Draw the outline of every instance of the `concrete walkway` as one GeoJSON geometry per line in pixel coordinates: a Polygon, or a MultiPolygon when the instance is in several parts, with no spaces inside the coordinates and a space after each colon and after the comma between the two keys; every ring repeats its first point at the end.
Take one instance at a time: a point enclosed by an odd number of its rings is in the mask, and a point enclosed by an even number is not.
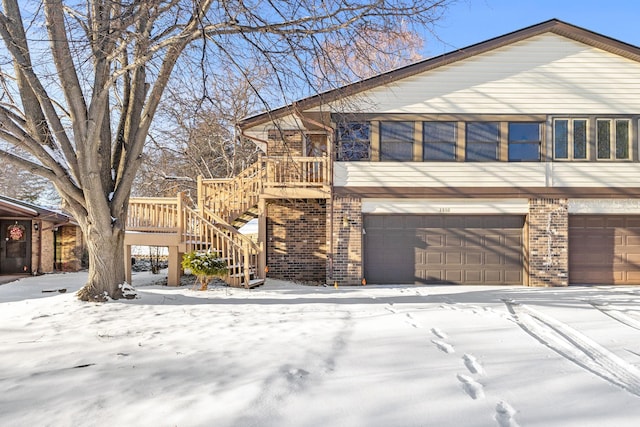
{"type": "Polygon", "coordinates": [[[29,275],[23,275],[0,275],[0,285],[1,285],[18,280],[23,279],[21,278],[29,277],[29,275]]]}

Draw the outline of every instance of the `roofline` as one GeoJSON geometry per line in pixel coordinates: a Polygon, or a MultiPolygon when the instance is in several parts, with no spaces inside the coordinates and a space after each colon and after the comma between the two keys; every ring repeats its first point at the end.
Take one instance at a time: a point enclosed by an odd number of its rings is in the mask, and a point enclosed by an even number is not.
{"type": "Polygon", "coordinates": [[[242,130],[265,123],[278,118],[315,107],[319,105],[357,94],[364,91],[400,80],[408,77],[462,60],[514,43],[548,32],[554,33],[585,44],[610,52],[640,63],[640,48],[638,47],[556,19],[552,19],[519,30],[434,57],[331,90],[304,98],[286,106],[264,112],[241,120],[238,124],[242,130]]]}
{"type": "Polygon", "coordinates": [[[73,218],[66,214],[41,207],[23,201],[0,195],[0,205],[4,205],[22,212],[35,218],[50,219],[60,219],[69,221],[73,218]]]}

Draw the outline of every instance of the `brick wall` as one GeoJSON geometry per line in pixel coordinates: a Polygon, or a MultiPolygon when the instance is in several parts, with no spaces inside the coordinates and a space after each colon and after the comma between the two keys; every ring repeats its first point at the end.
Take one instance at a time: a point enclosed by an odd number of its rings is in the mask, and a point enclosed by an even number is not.
{"type": "Polygon", "coordinates": [[[268,273],[267,277],[298,281],[326,282],[326,202],[322,200],[274,200],[268,202],[266,207],[267,223],[267,240],[266,244],[268,273]]]}
{"type": "Polygon", "coordinates": [[[529,204],[528,226],[529,286],[568,286],[568,199],[530,199],[529,204]]]}
{"type": "Polygon", "coordinates": [[[41,257],[42,255],[41,268],[41,273],[50,273],[54,271],[55,267],[55,252],[54,241],[53,222],[44,222],[41,224],[42,230],[41,235],[42,239],[41,242],[42,246],[41,257]]]}
{"type": "Polygon", "coordinates": [[[340,285],[360,285],[362,278],[362,260],[363,256],[362,247],[362,203],[360,198],[335,197],[330,203],[333,214],[333,220],[330,214],[327,220],[329,222],[328,229],[332,230],[329,237],[333,242],[333,252],[327,265],[327,278],[330,283],[336,282],[340,285]]]}

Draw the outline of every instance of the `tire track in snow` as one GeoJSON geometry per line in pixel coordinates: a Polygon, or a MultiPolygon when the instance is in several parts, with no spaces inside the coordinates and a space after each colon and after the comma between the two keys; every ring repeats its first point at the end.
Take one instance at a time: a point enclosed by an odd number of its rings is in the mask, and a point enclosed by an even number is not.
{"type": "Polygon", "coordinates": [[[503,300],[519,327],[540,342],[563,357],[611,383],[616,385],[635,395],[640,397],[640,370],[573,328],[549,316],[511,300],[503,300]]]}
{"type": "Polygon", "coordinates": [[[616,308],[608,305],[608,303],[603,304],[590,301],[589,300],[589,304],[596,309],[606,315],[621,323],[633,328],[640,330],[640,321],[624,313],[623,311],[616,308]]]}

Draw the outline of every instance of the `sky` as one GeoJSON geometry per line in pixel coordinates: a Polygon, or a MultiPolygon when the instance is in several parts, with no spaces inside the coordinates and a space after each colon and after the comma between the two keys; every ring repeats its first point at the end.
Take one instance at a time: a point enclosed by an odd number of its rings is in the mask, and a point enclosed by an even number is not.
{"type": "Polygon", "coordinates": [[[638,27],[640,16],[640,1],[635,0],[463,0],[458,0],[456,4],[449,8],[444,19],[439,22],[435,30],[439,41],[432,36],[428,36],[423,52],[427,57],[436,56],[457,49],[462,48],[552,19],[557,19],[633,45],[640,46],[640,31],[638,27]]]}

